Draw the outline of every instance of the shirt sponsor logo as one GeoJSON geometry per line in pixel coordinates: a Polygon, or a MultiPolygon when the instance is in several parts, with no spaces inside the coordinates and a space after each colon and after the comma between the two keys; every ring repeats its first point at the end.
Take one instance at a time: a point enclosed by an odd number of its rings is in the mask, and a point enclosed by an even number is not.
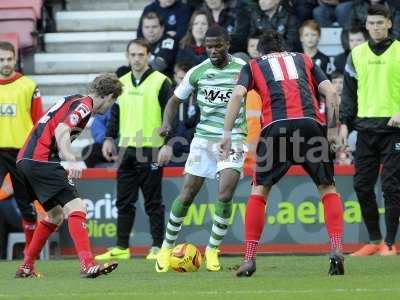
{"type": "Polygon", "coordinates": [[[395,143],[395,148],[394,146],[395,150],[396,151],[400,151],[400,143],[395,143]]]}
{"type": "Polygon", "coordinates": [[[223,90],[209,89],[205,88],[204,90],[203,88],[203,92],[206,100],[211,103],[220,102],[225,102],[225,103],[229,102],[230,98],[232,94],[232,90],[223,90]]]}
{"type": "Polygon", "coordinates": [[[16,104],[12,104],[2,103],[4,104],[0,104],[0,116],[3,117],[16,117],[17,113],[17,106],[16,104]]]}
{"type": "Polygon", "coordinates": [[[381,60],[369,60],[368,63],[370,65],[384,65],[386,64],[385,61],[381,60]]]}
{"type": "Polygon", "coordinates": [[[82,104],[79,105],[75,110],[75,112],[79,113],[79,114],[83,120],[83,118],[84,118],[91,113],[91,112],[90,108],[86,105],[82,103],[82,104]]]}

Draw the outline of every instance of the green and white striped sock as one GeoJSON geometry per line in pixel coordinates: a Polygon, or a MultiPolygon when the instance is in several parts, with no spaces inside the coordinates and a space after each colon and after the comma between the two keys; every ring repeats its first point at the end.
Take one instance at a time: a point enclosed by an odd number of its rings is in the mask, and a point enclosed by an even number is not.
{"type": "Polygon", "coordinates": [[[178,196],[174,201],[171,208],[169,220],[167,225],[166,230],[165,238],[163,242],[162,247],[172,248],[173,247],[181,229],[184,219],[190,206],[184,206],[178,196]]]}
{"type": "Polygon", "coordinates": [[[215,211],[213,224],[209,241],[207,248],[211,248],[215,249],[219,248],[220,244],[221,244],[224,237],[227,233],[228,229],[229,221],[232,211],[232,201],[227,202],[223,202],[218,200],[215,206],[215,211]]]}

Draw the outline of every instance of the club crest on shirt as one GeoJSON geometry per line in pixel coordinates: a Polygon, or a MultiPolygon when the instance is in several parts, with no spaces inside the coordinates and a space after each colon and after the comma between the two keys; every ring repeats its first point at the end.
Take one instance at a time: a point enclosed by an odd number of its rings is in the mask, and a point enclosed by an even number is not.
{"type": "Polygon", "coordinates": [[[73,114],[71,114],[70,119],[70,121],[69,119],[71,125],[73,126],[77,126],[78,122],[79,124],[79,119],[80,119],[78,115],[75,113],[73,114]]]}

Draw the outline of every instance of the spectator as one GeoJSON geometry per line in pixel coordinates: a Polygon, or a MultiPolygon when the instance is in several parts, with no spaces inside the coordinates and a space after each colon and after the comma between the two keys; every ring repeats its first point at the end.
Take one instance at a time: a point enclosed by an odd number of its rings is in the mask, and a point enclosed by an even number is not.
{"type": "Polygon", "coordinates": [[[266,30],[270,29],[275,30],[282,35],[285,41],[287,49],[291,51],[297,51],[301,49],[298,37],[297,29],[299,26],[299,21],[296,15],[291,13],[280,4],[280,0],[259,0],[257,9],[253,10],[250,17],[250,26],[249,35],[255,35],[253,34],[261,35],[266,30]]]}
{"type": "Polygon", "coordinates": [[[17,170],[16,163],[17,155],[34,124],[41,121],[38,120],[42,115],[42,101],[39,90],[34,82],[29,78],[15,71],[16,62],[15,49],[11,43],[0,41],[0,186],[6,174],[10,173],[15,192],[15,198],[22,216],[22,221],[26,242],[26,249],[32,238],[36,225],[37,218],[36,213],[32,204],[33,201],[27,192],[21,176],[17,170]]]}
{"type": "Polygon", "coordinates": [[[165,30],[168,35],[175,37],[178,42],[186,33],[188,24],[191,14],[190,8],[180,0],[155,0],[154,2],[146,6],[143,11],[142,15],[140,19],[138,28],[137,37],[142,38],[146,38],[144,33],[142,25],[144,17],[150,12],[154,12],[158,14],[165,22],[165,30]]]}
{"type": "Polygon", "coordinates": [[[258,49],[259,36],[257,35],[253,35],[249,37],[247,41],[247,53],[251,59],[256,58],[260,56],[258,49]]]}
{"type": "MultiPolygon", "coordinates": [[[[196,126],[200,119],[200,109],[197,104],[195,104],[192,96],[190,96],[189,100],[180,104],[178,113],[175,118],[173,128],[175,128],[175,137],[180,139],[175,143],[173,143],[173,154],[176,159],[170,162],[169,166],[184,166],[190,149],[190,144],[194,136],[196,126]]],[[[174,71],[174,84],[173,89],[175,89],[181,82],[186,74],[193,65],[192,63],[183,61],[176,63],[174,71]]]]}
{"type": "MultiPolygon", "coordinates": [[[[341,148],[336,151],[336,155],[335,164],[344,165],[350,165],[352,162],[352,152],[349,146],[344,148],[341,148]]],[[[331,81],[333,85],[335,88],[336,92],[339,97],[339,101],[341,96],[343,88],[343,74],[337,71],[334,71],[331,75],[331,81]]]]}
{"type": "Polygon", "coordinates": [[[321,29],[319,25],[316,21],[312,20],[306,20],[301,26],[299,30],[299,35],[303,50],[303,53],[307,54],[313,61],[317,65],[323,70],[326,75],[330,74],[332,70],[331,69],[329,57],[317,49],[321,34],[321,29]]]}
{"type": "Polygon", "coordinates": [[[297,14],[298,17],[300,22],[305,22],[303,21],[309,20],[313,18],[313,10],[316,6],[317,5],[316,0],[283,0],[283,2],[287,1],[294,9],[297,14]]]}
{"type": "Polygon", "coordinates": [[[149,217],[150,231],[153,241],[152,247],[146,259],[155,259],[164,238],[164,208],[161,191],[162,169],[157,163],[158,149],[164,144],[164,140],[158,136],[158,131],[161,126],[163,112],[171,91],[171,84],[169,78],[150,67],[148,61],[150,54],[150,46],[145,39],[136,39],[129,42],[127,48],[127,56],[131,66],[131,71],[120,78],[124,88],[122,95],[118,99],[118,103],[112,107],[111,118],[107,126],[106,137],[103,147],[103,154],[109,162],[116,159],[113,141],[119,137],[119,146],[125,149],[117,173],[117,196],[116,205],[118,213],[117,224],[117,240],[116,247],[101,255],[95,257],[100,260],[119,259],[130,259],[129,240],[131,231],[134,223],[136,210],[135,206],[141,189],[144,196],[144,205],[146,213],[149,217]]]}
{"type": "Polygon", "coordinates": [[[334,71],[331,75],[331,81],[334,86],[336,90],[336,92],[340,99],[343,89],[343,82],[344,78],[343,74],[337,71],[334,71]]]}
{"type": "Polygon", "coordinates": [[[205,11],[198,10],[194,12],[191,18],[189,23],[189,27],[187,32],[181,41],[176,61],[180,62],[183,61],[190,61],[195,65],[200,63],[205,60],[207,56],[204,43],[205,38],[205,34],[207,30],[212,24],[212,20],[209,14],[205,11]]]}
{"type": "Polygon", "coordinates": [[[341,125],[340,136],[342,144],[346,144],[349,130],[354,129],[358,131],[355,153],[355,166],[354,187],[359,201],[364,222],[367,228],[369,236],[369,243],[365,245],[359,250],[351,255],[356,256],[364,256],[378,254],[385,256],[393,256],[397,255],[395,243],[399,222],[400,210],[400,153],[399,149],[400,139],[400,42],[389,37],[389,31],[392,25],[390,18],[390,11],[387,6],[376,4],[369,7],[366,22],[366,27],[370,36],[370,40],[354,48],[349,56],[344,75],[344,85],[340,110],[340,119],[341,125]],[[382,240],[375,190],[374,189],[381,169],[381,186],[383,193],[385,209],[386,238],[382,240]]]}
{"type": "Polygon", "coordinates": [[[363,42],[367,41],[368,37],[368,33],[364,26],[354,25],[348,30],[343,30],[341,37],[342,45],[345,51],[335,56],[334,61],[334,66],[335,70],[341,73],[344,73],[344,69],[346,62],[348,56],[351,50],[358,45],[362,44],[363,42]]]}
{"type": "MultiPolygon", "coordinates": [[[[173,75],[173,68],[178,49],[177,39],[165,32],[164,22],[161,16],[154,12],[150,12],[142,16],[142,26],[141,26],[144,37],[150,44],[151,50],[150,49],[151,54],[149,60],[150,65],[153,69],[163,73],[171,78],[173,75]]],[[[132,70],[130,66],[122,66],[116,72],[118,77],[121,77],[132,70]]]]}
{"type": "Polygon", "coordinates": [[[184,3],[190,8],[191,12],[193,12],[197,10],[201,9],[204,3],[203,2],[205,1],[201,0],[182,0],[183,4],[184,3]]]}
{"type": "Polygon", "coordinates": [[[10,176],[7,174],[3,182],[0,186],[0,259],[6,259],[7,243],[8,234],[12,232],[22,232],[21,222],[20,224],[21,216],[17,204],[14,198],[12,197],[13,193],[13,189],[10,176]]]}
{"type": "Polygon", "coordinates": [[[391,20],[393,25],[391,29],[391,33],[394,38],[400,38],[400,9],[395,7],[394,1],[392,4],[389,4],[389,1],[375,0],[354,0],[354,3],[350,12],[350,21],[352,25],[364,25],[367,16],[368,8],[372,5],[377,4],[381,4],[387,6],[391,11],[391,16],[392,14],[391,20]]]}
{"type": "Polygon", "coordinates": [[[313,12],[313,16],[315,20],[319,23],[321,27],[329,27],[334,26],[336,22],[342,27],[348,26],[349,20],[349,13],[351,9],[352,5],[352,1],[346,0],[318,0],[318,6],[314,8],[313,12]]]}
{"type": "Polygon", "coordinates": [[[111,117],[111,109],[108,112],[102,115],[100,114],[95,115],[91,126],[91,130],[92,136],[94,140],[94,143],[83,148],[82,152],[82,156],[87,167],[88,168],[93,168],[101,164],[110,164],[104,157],[102,153],[102,146],[105,139],[105,135],[107,123],[111,117]]]}
{"type": "Polygon", "coordinates": [[[247,39],[248,15],[249,15],[248,11],[245,7],[241,6],[237,3],[231,6],[229,0],[204,0],[204,8],[212,17],[213,23],[217,24],[226,29],[229,34],[230,38],[230,52],[233,53],[247,50],[243,47],[243,40],[247,39]]]}

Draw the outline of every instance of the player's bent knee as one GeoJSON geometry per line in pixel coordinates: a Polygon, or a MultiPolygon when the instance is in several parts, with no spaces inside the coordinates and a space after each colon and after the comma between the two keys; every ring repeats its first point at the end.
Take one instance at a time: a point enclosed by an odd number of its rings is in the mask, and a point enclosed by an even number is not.
{"type": "Polygon", "coordinates": [[[86,213],[86,207],[82,199],[80,198],[75,198],[66,204],[63,209],[64,209],[64,213],[67,218],[72,212],[77,212],[77,211],[86,213]]]}
{"type": "Polygon", "coordinates": [[[225,202],[230,202],[232,200],[233,196],[234,190],[227,189],[227,190],[219,192],[218,199],[219,201],[223,202],[227,203],[225,202]]]}
{"type": "Polygon", "coordinates": [[[61,206],[56,206],[47,212],[47,216],[46,221],[47,221],[58,226],[60,226],[64,220],[64,212],[61,206]]]}
{"type": "Polygon", "coordinates": [[[180,197],[179,197],[181,202],[186,206],[192,204],[193,201],[198,191],[198,189],[196,185],[194,184],[185,184],[181,192],[180,197]]]}
{"type": "Polygon", "coordinates": [[[320,193],[321,197],[322,197],[326,194],[333,193],[337,193],[336,188],[334,185],[321,185],[317,187],[319,188],[318,189],[320,193]]]}
{"type": "Polygon", "coordinates": [[[253,195],[260,195],[266,197],[267,197],[271,189],[271,187],[269,186],[257,185],[253,185],[251,193],[253,195]]]}

